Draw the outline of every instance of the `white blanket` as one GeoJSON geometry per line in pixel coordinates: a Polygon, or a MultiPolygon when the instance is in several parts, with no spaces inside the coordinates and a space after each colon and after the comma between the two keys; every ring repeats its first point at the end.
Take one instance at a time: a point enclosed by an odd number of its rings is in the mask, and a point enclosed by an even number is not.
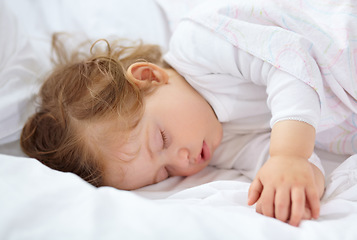
{"type": "MultiPolygon", "coordinates": [[[[357,157],[351,157],[335,170],[345,157],[322,152],[318,153],[324,164],[327,173],[326,192],[322,200],[321,215],[318,220],[303,221],[298,229],[276,220],[257,214],[253,208],[246,205],[249,180],[236,170],[208,167],[197,174],[186,178],[175,177],[161,183],[130,192],[107,187],[95,188],[75,175],[52,170],[44,166],[34,159],[23,157],[18,142],[21,127],[26,117],[34,111],[33,103],[27,106],[40,79],[49,69],[48,59],[51,33],[55,31],[79,32],[92,38],[104,37],[115,34],[120,37],[139,38],[159,44],[165,48],[170,34],[170,27],[174,29],[175,19],[170,18],[173,9],[177,11],[175,16],[184,14],[200,1],[186,1],[160,0],[160,8],[154,1],[142,0],[121,1],[113,0],[51,1],[3,0],[0,4],[0,49],[7,49],[0,52],[0,153],[0,188],[0,239],[172,239],[335,239],[357,239],[357,157]],[[26,88],[22,85],[22,80],[26,82],[26,88]]],[[[300,5],[314,1],[299,1],[300,5]]]]}
{"type": "Polygon", "coordinates": [[[274,219],[256,213],[254,209],[246,204],[247,192],[249,185],[241,175],[233,170],[220,170],[208,168],[194,176],[183,179],[178,177],[141,190],[137,193],[117,190],[108,186],[96,189],[73,174],[54,171],[32,159],[0,155],[0,186],[2,211],[0,217],[0,239],[7,239],[305,239],[357,239],[357,231],[355,226],[357,219],[357,157],[351,157],[329,176],[326,192],[322,200],[321,215],[318,220],[301,222],[300,227],[296,228],[274,219]],[[157,200],[148,200],[149,195],[157,200]]]}

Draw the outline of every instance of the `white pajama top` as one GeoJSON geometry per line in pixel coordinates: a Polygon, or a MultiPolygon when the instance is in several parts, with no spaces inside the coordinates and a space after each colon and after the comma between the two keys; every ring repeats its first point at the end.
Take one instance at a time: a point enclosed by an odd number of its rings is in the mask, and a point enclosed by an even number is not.
{"type": "MultiPolygon", "coordinates": [[[[164,56],[165,60],[193,86],[208,102],[214,110],[219,120],[223,125],[224,136],[221,144],[214,154],[211,164],[220,168],[236,168],[252,179],[264,162],[268,159],[270,130],[275,123],[282,120],[296,120],[305,122],[317,128],[320,118],[320,104],[318,95],[311,87],[287,73],[278,69],[272,65],[236,47],[218,35],[206,28],[192,21],[184,20],[177,27],[170,41],[169,50],[164,56]]],[[[310,160],[322,170],[321,164],[315,153],[310,160]]]]}

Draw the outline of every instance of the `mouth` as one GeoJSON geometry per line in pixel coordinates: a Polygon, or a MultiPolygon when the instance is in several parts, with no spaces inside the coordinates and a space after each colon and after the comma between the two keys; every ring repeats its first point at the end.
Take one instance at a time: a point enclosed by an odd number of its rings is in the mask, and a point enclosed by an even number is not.
{"type": "Polygon", "coordinates": [[[211,158],[211,155],[210,150],[208,146],[204,140],[203,142],[202,149],[200,154],[197,159],[197,163],[201,163],[205,162],[211,158]]]}

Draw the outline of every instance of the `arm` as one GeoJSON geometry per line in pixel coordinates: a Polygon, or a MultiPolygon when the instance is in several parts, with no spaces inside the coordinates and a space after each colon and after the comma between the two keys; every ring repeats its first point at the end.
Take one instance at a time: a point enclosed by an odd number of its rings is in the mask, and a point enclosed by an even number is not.
{"type": "Polygon", "coordinates": [[[289,224],[297,226],[303,218],[310,218],[309,214],[305,212],[311,210],[311,216],[318,219],[320,206],[319,200],[323,193],[324,189],[324,178],[319,169],[307,161],[313,152],[315,136],[315,129],[310,125],[303,122],[291,120],[278,121],[273,127],[271,137],[270,154],[270,158],[259,171],[249,190],[249,195],[248,204],[251,205],[257,202],[257,211],[267,216],[274,217],[284,222],[290,219],[289,224]]]}

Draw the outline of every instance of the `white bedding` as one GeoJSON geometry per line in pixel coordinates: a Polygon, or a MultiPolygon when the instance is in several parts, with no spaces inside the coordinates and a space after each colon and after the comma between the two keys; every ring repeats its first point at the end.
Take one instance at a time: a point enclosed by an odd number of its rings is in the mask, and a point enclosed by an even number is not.
{"type": "Polygon", "coordinates": [[[254,207],[248,207],[246,203],[249,180],[236,170],[208,167],[198,174],[187,178],[175,177],[161,183],[130,192],[117,190],[109,187],[95,188],[73,174],[54,171],[41,164],[36,160],[25,157],[19,147],[18,139],[24,121],[34,110],[34,94],[37,90],[41,79],[49,70],[50,35],[54,31],[77,32],[94,39],[113,35],[135,39],[141,38],[148,42],[160,44],[165,50],[170,34],[170,29],[174,28],[178,16],[200,1],[180,1],[160,0],[161,8],[152,0],[113,0],[49,1],[3,0],[0,4],[0,152],[0,239],[357,239],[357,157],[352,157],[340,165],[346,157],[322,152],[318,152],[326,170],[326,192],[322,200],[321,215],[318,220],[303,221],[298,229],[279,221],[255,213],[254,207]]]}

